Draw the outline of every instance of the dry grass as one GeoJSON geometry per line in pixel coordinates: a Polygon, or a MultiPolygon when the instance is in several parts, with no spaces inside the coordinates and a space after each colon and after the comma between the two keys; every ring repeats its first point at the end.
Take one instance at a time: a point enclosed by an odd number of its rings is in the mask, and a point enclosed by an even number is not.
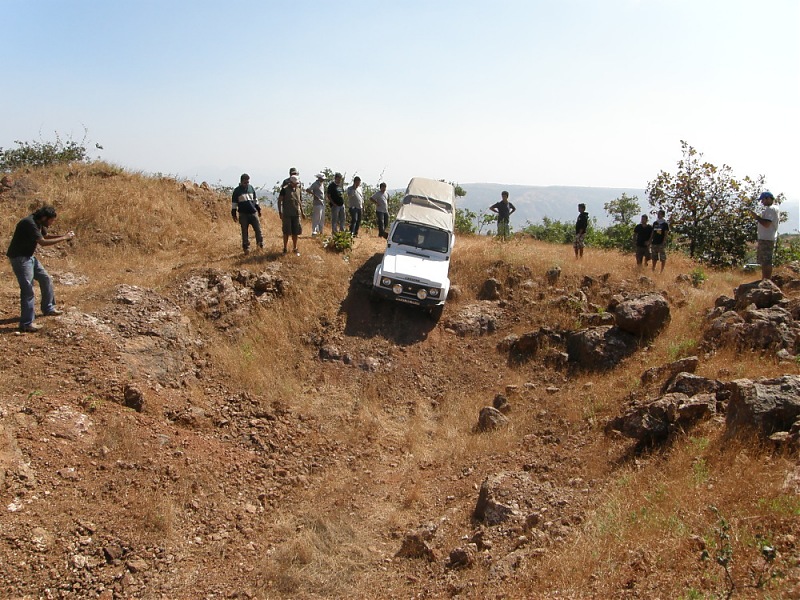
{"type": "MultiPolygon", "coordinates": [[[[408,597],[437,594],[384,571],[387,567],[403,574],[406,563],[387,565],[399,542],[386,536],[441,518],[449,527],[444,549],[454,547],[473,526],[469,517],[481,477],[494,471],[521,468],[526,436],[541,429],[541,422],[586,442],[567,457],[593,485],[593,506],[573,540],[532,562],[506,587],[478,568],[462,576],[480,590],[509,597],[619,597],[620,590],[636,589],[640,597],[708,597],[725,592],[724,571],[712,561],[699,561],[698,539],[714,551],[721,517],[731,524],[734,578],[744,589],[755,582],[748,566],[757,560],[756,543],[798,516],[799,503],[780,488],[791,461],[754,444],[723,439],[715,422],[688,433],[664,450],[636,455],[631,444],[603,436],[603,426],[640,388],[642,371],[698,352],[705,315],[716,298],[753,277],[739,272],[704,270],[709,277],[699,289],[675,279],[698,267],[691,259],[672,253],[664,274],[637,270],[633,256],[588,248],[582,261],[575,260],[572,249],[519,238],[502,244],[485,237],[459,237],[450,270],[463,295],[446,306],[445,319],[474,301],[489,272],[527,267],[541,296],[494,335],[457,340],[437,326],[410,344],[370,329],[368,307],[358,301],[365,294],[363,266],[382,250],[383,240],[362,236],[347,261],[307,237],[301,238],[301,260],[281,260],[277,216],[266,210],[263,222],[268,252],[242,257],[237,226],[230,221],[228,199],[210,192],[188,193],[172,179],[147,177],[101,163],[28,173],[29,191],[9,199],[0,226],[10,236],[14,224],[43,198],[50,198],[60,211],[58,230],[75,229],[76,243],[44,260],[52,270],[77,272],[89,277],[82,289],[58,288],[59,297],[87,312],[106,304],[119,282],[151,287],[168,297],[186,272],[205,267],[256,272],[276,266],[289,283],[288,293],[244,319],[239,330],[221,332],[197,314],[190,317],[206,343],[209,359],[231,390],[248,392],[267,406],[277,402],[314,421],[339,452],[313,487],[295,492],[294,504],[261,525],[273,541],[256,572],[260,597],[408,597]],[[578,290],[584,277],[608,275],[613,289],[663,291],[672,303],[672,322],[661,336],[609,373],[590,374],[553,371],[537,363],[513,368],[495,348],[500,337],[546,326],[556,329],[575,327],[576,313],[550,305],[551,298],[578,290]],[[511,426],[490,434],[474,433],[478,412],[508,385],[516,385],[511,426]],[[340,345],[356,359],[381,358],[378,370],[318,361],[318,348],[322,342],[340,345]],[[544,272],[557,265],[563,271],[556,291],[544,284],[544,272]]],[[[150,539],[169,539],[179,529],[182,507],[193,494],[215,494],[214,474],[186,472],[171,499],[143,490],[132,500],[150,539]]],[[[725,380],[800,372],[800,368],[759,355],[723,350],[701,357],[700,374],[725,380]]],[[[96,446],[108,448],[115,460],[142,461],[148,452],[124,415],[107,417],[96,446]]],[[[13,287],[5,286],[2,298],[15,308],[13,287]]],[[[199,405],[205,402],[200,391],[186,395],[199,405]]],[[[599,292],[590,292],[590,301],[603,306],[599,292]]],[[[394,327],[403,334],[402,319],[394,327]]]]}

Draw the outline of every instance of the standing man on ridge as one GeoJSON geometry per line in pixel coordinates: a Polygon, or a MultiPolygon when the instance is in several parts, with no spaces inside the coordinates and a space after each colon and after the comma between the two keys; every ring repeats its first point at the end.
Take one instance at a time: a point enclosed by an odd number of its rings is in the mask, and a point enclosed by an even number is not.
{"type": "Polygon", "coordinates": [[[510,217],[516,210],[515,206],[509,202],[509,191],[501,191],[501,200],[488,208],[497,214],[497,236],[502,240],[506,240],[510,235],[510,227],[509,225],[510,217]]]}
{"type": "Polygon", "coordinates": [[[289,179],[289,184],[282,190],[278,199],[278,205],[279,215],[282,222],[283,244],[283,253],[286,254],[289,236],[291,236],[293,244],[293,251],[297,256],[301,256],[297,246],[298,236],[302,233],[301,218],[305,218],[301,200],[300,178],[293,174],[289,179]]]}
{"type": "Polygon", "coordinates": [[[341,173],[336,172],[334,176],[334,181],[329,184],[327,190],[331,210],[332,234],[344,231],[345,227],[344,193],[342,186],[342,180],[343,178],[341,173]]]}
{"type": "Polygon", "coordinates": [[[350,232],[353,237],[358,237],[363,211],[364,202],[363,193],[360,187],[361,183],[361,178],[355,175],[352,185],[347,188],[348,205],[350,216],[350,232]]]}
{"type": "Polygon", "coordinates": [[[655,272],[657,263],[660,259],[661,265],[660,272],[663,273],[667,257],[666,250],[667,241],[670,228],[668,223],[665,218],[665,210],[658,210],[656,219],[653,224],[653,229],[650,243],[652,266],[652,271],[655,272]]]}
{"type": "Polygon", "coordinates": [[[255,190],[250,184],[250,176],[245,173],[240,176],[240,183],[234,190],[232,194],[232,205],[231,212],[234,222],[238,222],[241,227],[241,238],[243,251],[246,255],[249,251],[249,237],[248,233],[249,227],[252,225],[255,235],[257,246],[263,249],[263,240],[259,218],[261,214],[261,209],[257,199],[255,190]]]}
{"type": "Polygon", "coordinates": [[[761,267],[763,281],[772,278],[774,249],[777,238],[777,233],[779,220],[779,216],[777,211],[773,205],[775,199],[772,193],[768,191],[764,191],[758,198],[764,208],[760,216],[752,210],[751,213],[757,221],[757,259],[761,267]]]}
{"type": "Polygon", "coordinates": [[[389,220],[388,207],[388,194],[386,193],[387,185],[384,181],[379,186],[379,190],[374,193],[370,198],[370,201],[376,205],[376,219],[379,231],[378,235],[384,238],[388,238],[388,224],[389,220]]]}
{"type": "Polygon", "coordinates": [[[579,215],[576,222],[575,231],[574,251],[576,259],[582,259],[585,246],[585,238],[588,227],[588,220],[589,216],[584,203],[578,204],[579,215]]]}
{"type": "Polygon", "coordinates": [[[325,200],[324,175],[320,173],[316,175],[316,181],[305,190],[312,196],[313,207],[312,205],[312,229],[311,236],[314,237],[323,233],[325,214],[325,200]]]}

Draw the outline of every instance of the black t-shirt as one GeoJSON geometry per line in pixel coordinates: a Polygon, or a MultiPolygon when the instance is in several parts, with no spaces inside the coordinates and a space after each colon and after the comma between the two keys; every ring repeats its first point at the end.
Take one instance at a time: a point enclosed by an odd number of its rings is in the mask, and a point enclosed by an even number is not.
{"type": "Polygon", "coordinates": [[[636,246],[645,247],[650,239],[653,229],[652,225],[648,224],[640,224],[642,223],[636,225],[634,229],[634,233],[636,237],[636,246]]]}
{"type": "Polygon", "coordinates": [[[329,196],[333,205],[338,206],[344,206],[344,197],[342,188],[334,182],[331,182],[327,188],[329,196]]]}
{"type": "Polygon", "coordinates": [[[576,222],[576,233],[582,233],[587,231],[588,225],[588,221],[589,217],[588,212],[580,212],[576,222]]]}
{"type": "Polygon", "coordinates": [[[658,245],[665,243],[666,236],[669,230],[669,224],[664,220],[656,220],[653,224],[653,229],[652,244],[658,245]]]}
{"type": "Polygon", "coordinates": [[[47,232],[45,227],[37,225],[32,214],[19,221],[16,227],[10,244],[6,254],[9,258],[24,257],[32,257],[39,241],[43,239],[47,232]]]}
{"type": "Polygon", "coordinates": [[[499,219],[508,220],[511,213],[515,211],[516,209],[512,203],[508,202],[500,201],[491,206],[490,209],[496,209],[499,219]]]}

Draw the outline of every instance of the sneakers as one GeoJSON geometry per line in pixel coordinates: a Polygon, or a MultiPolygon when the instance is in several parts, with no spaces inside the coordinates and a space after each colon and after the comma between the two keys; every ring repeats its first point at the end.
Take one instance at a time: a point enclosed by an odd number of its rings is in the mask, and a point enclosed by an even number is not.
{"type": "Polygon", "coordinates": [[[63,314],[63,311],[60,310],[56,308],[54,308],[49,311],[44,313],[44,316],[59,316],[63,314]]]}
{"type": "Polygon", "coordinates": [[[287,248],[284,248],[283,250],[283,254],[287,254],[287,248]]]}
{"type": "Polygon", "coordinates": [[[35,333],[39,332],[42,328],[41,326],[34,323],[27,325],[21,325],[18,330],[22,333],[35,333]]]}
{"type": "Polygon", "coordinates": [[[243,247],[243,252],[246,256],[249,252],[249,248],[245,247],[244,249],[243,247]]]}
{"type": "Polygon", "coordinates": [[[296,250],[294,250],[295,255],[299,257],[301,255],[299,251],[299,250],[294,249],[296,250]]]}

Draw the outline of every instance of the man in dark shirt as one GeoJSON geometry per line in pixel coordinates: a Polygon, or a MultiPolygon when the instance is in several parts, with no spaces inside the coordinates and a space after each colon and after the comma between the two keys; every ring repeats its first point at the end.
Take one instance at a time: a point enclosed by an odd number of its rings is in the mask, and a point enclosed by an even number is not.
{"type": "Polygon", "coordinates": [[[20,288],[20,302],[21,314],[19,328],[21,332],[34,333],[42,328],[34,323],[35,317],[33,280],[39,283],[41,295],[41,311],[45,316],[60,315],[61,311],[57,309],[51,277],[34,255],[37,245],[48,246],[72,239],[75,235],[72,231],[60,236],[47,234],[47,228],[51,226],[57,217],[56,209],[51,206],[45,206],[19,221],[6,254],[9,259],[20,288]]]}
{"type": "Polygon", "coordinates": [[[653,229],[650,246],[651,250],[652,270],[655,271],[657,263],[660,259],[661,265],[660,272],[664,271],[666,259],[667,259],[666,250],[667,240],[669,232],[669,225],[665,218],[665,210],[658,210],[657,217],[653,224],[653,229]]]}
{"type": "Polygon", "coordinates": [[[327,194],[329,199],[331,210],[332,233],[336,233],[345,230],[345,220],[344,193],[342,185],[343,178],[341,174],[337,172],[334,176],[334,181],[330,183],[327,189],[327,194]]]}
{"type": "Polygon", "coordinates": [[[250,184],[250,176],[246,173],[241,175],[240,179],[240,183],[234,190],[232,194],[232,205],[231,212],[234,222],[238,222],[241,227],[241,233],[242,247],[245,254],[249,253],[249,226],[252,226],[255,234],[257,246],[263,249],[263,240],[259,218],[261,214],[261,208],[258,202],[255,190],[250,184]]]}
{"type": "Polygon", "coordinates": [[[579,215],[576,222],[574,247],[575,257],[578,258],[582,258],[585,245],[585,237],[588,227],[588,215],[585,204],[582,203],[578,205],[579,215]]]}
{"type": "Polygon", "coordinates": [[[494,204],[489,209],[497,214],[497,236],[504,240],[510,236],[510,229],[509,225],[510,215],[517,210],[514,205],[509,202],[509,192],[504,190],[501,194],[502,200],[494,204]]]}
{"type": "Polygon", "coordinates": [[[641,267],[643,262],[646,267],[650,257],[650,240],[653,230],[653,226],[648,224],[648,215],[642,215],[640,224],[635,226],[633,232],[633,239],[635,247],[635,253],[637,266],[641,267]]]}

